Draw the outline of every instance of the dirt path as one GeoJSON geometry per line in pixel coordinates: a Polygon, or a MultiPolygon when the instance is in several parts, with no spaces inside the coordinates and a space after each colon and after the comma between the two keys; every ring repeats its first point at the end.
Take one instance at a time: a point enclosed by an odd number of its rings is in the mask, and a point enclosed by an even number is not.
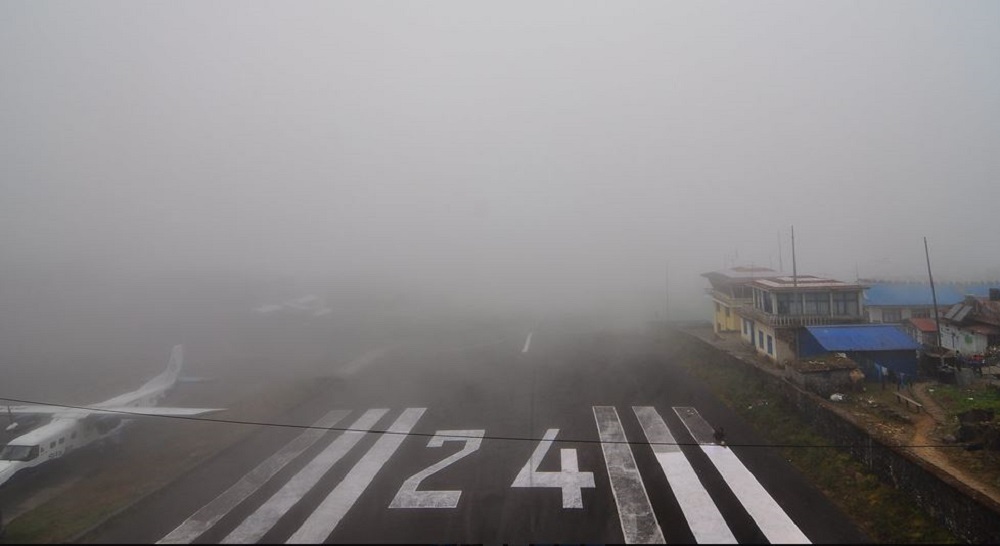
{"type": "MultiPolygon", "coordinates": [[[[940,443],[939,439],[935,437],[934,432],[938,426],[946,424],[946,413],[926,391],[927,385],[923,383],[916,383],[912,389],[913,397],[923,405],[924,409],[915,420],[913,434],[908,443],[912,446],[932,446],[940,443]]],[[[922,459],[931,463],[970,487],[989,497],[995,501],[1000,502],[1000,493],[951,463],[950,458],[938,447],[913,447],[909,450],[922,459]]]]}

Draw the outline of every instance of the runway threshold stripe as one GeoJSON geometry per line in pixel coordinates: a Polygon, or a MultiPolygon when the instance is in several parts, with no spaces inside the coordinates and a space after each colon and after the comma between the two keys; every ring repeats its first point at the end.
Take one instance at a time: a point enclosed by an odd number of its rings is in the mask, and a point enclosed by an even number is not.
{"type": "Polygon", "coordinates": [[[654,454],[662,469],[697,543],[718,543],[733,544],[737,542],[719,510],[700,481],[695,471],[676,442],[663,419],[653,407],[632,407],[654,454]]]}
{"type": "Polygon", "coordinates": [[[188,544],[213,526],[240,503],[251,495],[283,468],[329,431],[319,429],[333,427],[351,412],[345,410],[333,410],[315,422],[310,429],[302,433],[252,470],[224,492],[205,505],[156,544],[188,544]]]}
{"type": "Polygon", "coordinates": [[[811,542],[738,458],[731,448],[714,444],[713,429],[695,409],[690,407],[674,407],[674,411],[707,456],[718,470],[735,495],[756,523],[770,543],[784,543],[807,544],[811,542]]]}
{"type": "Polygon", "coordinates": [[[277,492],[227,536],[222,540],[223,544],[240,544],[256,542],[273,527],[276,522],[306,494],[314,487],[317,482],[365,436],[365,431],[369,430],[387,413],[389,409],[373,409],[367,411],[346,431],[339,436],[294,476],[277,492]]]}
{"type": "Polygon", "coordinates": [[[324,542],[363,493],[379,471],[398,448],[426,410],[426,408],[408,408],[378,440],[292,536],[285,542],[290,543],[320,543],[324,542]]]}
{"type": "Polygon", "coordinates": [[[611,485],[621,524],[625,542],[631,544],[665,543],[664,537],[657,521],[635,461],[616,410],[614,406],[592,406],[611,485]]]}

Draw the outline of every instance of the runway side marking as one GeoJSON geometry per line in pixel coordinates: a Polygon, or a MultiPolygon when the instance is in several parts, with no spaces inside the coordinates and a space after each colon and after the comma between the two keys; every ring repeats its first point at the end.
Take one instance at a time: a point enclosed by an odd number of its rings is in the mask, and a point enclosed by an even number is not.
{"type": "Polygon", "coordinates": [[[694,469],[680,448],[660,415],[653,407],[632,407],[636,416],[651,447],[662,469],[695,538],[697,543],[720,543],[733,544],[737,542],[719,510],[700,481],[694,469]]]}
{"type": "Polygon", "coordinates": [[[313,424],[313,428],[305,431],[264,461],[225,491],[200,509],[157,543],[160,544],[188,544],[213,526],[223,517],[262,486],[284,467],[329,431],[319,429],[333,427],[351,412],[344,410],[335,410],[328,413],[313,424]]]}
{"type": "Polygon", "coordinates": [[[456,508],[458,504],[462,491],[458,490],[438,491],[417,491],[422,480],[478,450],[486,430],[478,430],[460,430],[438,431],[429,441],[427,447],[442,447],[445,442],[450,441],[466,443],[461,450],[415,474],[405,481],[390,504],[388,508],[456,508]]]}
{"type": "Polygon", "coordinates": [[[388,352],[388,347],[381,347],[366,352],[347,364],[341,369],[333,373],[340,377],[346,377],[354,374],[364,367],[381,358],[388,352]]]}
{"type": "Polygon", "coordinates": [[[287,543],[320,543],[325,541],[372,481],[379,471],[398,448],[426,410],[426,408],[407,408],[388,430],[386,434],[382,434],[372,447],[324,500],[295,533],[288,539],[287,543]]]}
{"type": "Polygon", "coordinates": [[[533,334],[533,332],[529,332],[522,350],[522,353],[526,353],[529,351],[532,338],[533,334]]]}
{"type": "Polygon", "coordinates": [[[652,508],[641,477],[616,410],[614,406],[592,406],[613,493],[626,543],[665,543],[664,538],[652,508]]]}
{"type": "Polygon", "coordinates": [[[673,407],[674,411],[719,472],[771,544],[786,543],[809,544],[809,540],[740,460],[732,450],[724,446],[716,445],[712,433],[712,428],[700,415],[695,408],[688,407],[673,407]]]}
{"type": "Polygon", "coordinates": [[[539,466],[551,447],[560,429],[548,429],[543,438],[529,459],[521,469],[510,486],[514,488],[540,487],[545,488],[562,488],[562,508],[583,508],[582,493],[582,488],[595,488],[594,476],[592,472],[579,472],[577,449],[560,449],[561,472],[538,471],[539,466]]]}
{"type": "Polygon", "coordinates": [[[345,431],[294,476],[276,493],[247,518],[221,542],[226,544],[249,543],[256,542],[273,527],[278,520],[292,507],[339,461],[365,436],[365,431],[369,430],[387,413],[389,409],[374,409],[366,411],[350,428],[353,430],[345,431]]]}

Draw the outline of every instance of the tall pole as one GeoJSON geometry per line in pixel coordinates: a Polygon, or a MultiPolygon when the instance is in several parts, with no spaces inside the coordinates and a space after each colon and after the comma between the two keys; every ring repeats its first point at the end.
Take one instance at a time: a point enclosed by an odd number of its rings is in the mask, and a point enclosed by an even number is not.
{"type": "Polygon", "coordinates": [[[665,266],[665,316],[664,320],[669,322],[669,261],[665,266]]]}
{"type": "MultiPolygon", "coordinates": [[[[924,237],[925,254],[928,271],[929,280],[932,293],[932,300],[934,308],[934,314],[937,331],[937,344],[940,351],[941,349],[941,328],[935,289],[931,269],[927,239],[924,237]]],[[[943,362],[943,350],[941,353],[942,364],[943,362]]]]}
{"type": "Polygon", "coordinates": [[[793,288],[797,288],[797,271],[796,266],[795,247],[794,226],[792,226],[791,229],[792,254],[793,276],[793,288]]]}
{"type": "MultiPolygon", "coordinates": [[[[799,299],[800,296],[797,292],[797,269],[795,253],[795,249],[794,226],[791,226],[792,257],[793,273],[793,292],[795,299],[799,299]]],[[[796,327],[795,332],[795,360],[798,361],[800,352],[799,349],[799,338],[801,334],[800,329],[796,327]]],[[[805,310],[801,306],[802,302],[800,300],[800,309],[805,310]]]]}
{"type": "Polygon", "coordinates": [[[781,238],[780,230],[779,230],[778,235],[779,267],[779,271],[783,273],[783,268],[781,238]]]}

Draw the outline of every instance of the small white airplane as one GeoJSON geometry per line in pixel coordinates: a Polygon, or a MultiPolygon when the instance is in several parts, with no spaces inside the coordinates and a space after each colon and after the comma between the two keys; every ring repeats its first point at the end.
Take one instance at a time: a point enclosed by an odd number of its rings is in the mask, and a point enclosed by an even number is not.
{"type": "Polygon", "coordinates": [[[178,382],[183,364],[183,345],[175,345],[172,350],[167,369],[135,390],[94,405],[78,408],[41,405],[8,406],[7,411],[13,422],[5,429],[11,433],[19,428],[29,428],[43,417],[51,417],[50,421],[15,438],[0,450],[0,487],[16,473],[66,455],[70,452],[100,440],[104,440],[118,433],[136,417],[157,416],[193,416],[221,410],[221,408],[156,407],[157,402],[178,382]],[[14,422],[14,416],[26,416],[14,422]]]}
{"type": "Polygon", "coordinates": [[[256,313],[267,314],[277,311],[309,312],[316,316],[322,316],[330,314],[332,311],[317,295],[308,295],[295,299],[286,301],[280,304],[268,304],[255,308],[256,313]]]}

